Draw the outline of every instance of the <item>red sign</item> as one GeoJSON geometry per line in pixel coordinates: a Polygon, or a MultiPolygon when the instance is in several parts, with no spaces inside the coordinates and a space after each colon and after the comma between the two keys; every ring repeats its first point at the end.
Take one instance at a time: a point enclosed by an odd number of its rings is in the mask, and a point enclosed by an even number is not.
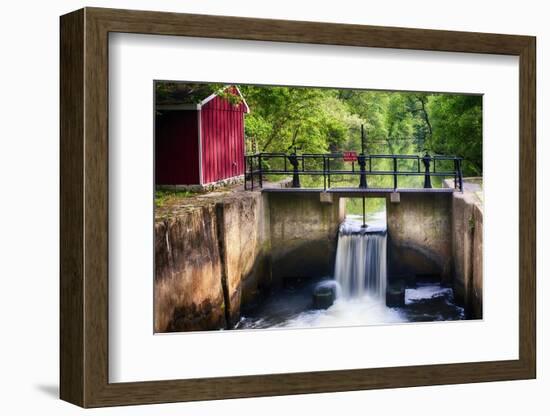
{"type": "Polygon", "coordinates": [[[343,160],[346,162],[353,162],[357,161],[357,153],[354,151],[344,151],[343,154],[343,160]]]}

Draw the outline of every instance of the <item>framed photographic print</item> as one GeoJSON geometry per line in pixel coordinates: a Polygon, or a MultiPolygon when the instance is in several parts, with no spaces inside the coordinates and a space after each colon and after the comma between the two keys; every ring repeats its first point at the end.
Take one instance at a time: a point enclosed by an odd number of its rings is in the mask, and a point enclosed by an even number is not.
{"type": "Polygon", "coordinates": [[[153,403],[521,379],[536,377],[535,288],[535,37],[89,8],[61,16],[61,398],[84,407],[153,403]]]}

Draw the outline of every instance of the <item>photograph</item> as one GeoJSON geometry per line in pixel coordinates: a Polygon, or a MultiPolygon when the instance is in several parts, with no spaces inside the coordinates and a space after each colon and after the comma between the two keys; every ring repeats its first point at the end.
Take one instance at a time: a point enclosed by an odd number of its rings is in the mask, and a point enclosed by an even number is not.
{"type": "MultiPolygon", "coordinates": [[[[15,133],[37,138],[35,151],[9,151],[5,154],[31,157],[27,163],[16,162],[8,171],[28,173],[17,186],[44,178],[46,161],[56,185],[37,187],[53,198],[50,209],[57,221],[45,221],[47,211],[31,214],[37,203],[4,205],[30,211],[18,221],[7,215],[18,236],[50,240],[29,264],[28,243],[19,242],[13,277],[35,264],[37,289],[30,308],[21,308],[21,297],[9,296],[8,311],[42,311],[57,326],[51,341],[34,366],[15,364],[10,374],[34,383],[34,392],[50,402],[30,400],[28,387],[11,396],[14,408],[25,402],[79,413],[80,408],[129,408],[191,406],[193,414],[222,402],[224,415],[229,402],[242,415],[242,402],[265,414],[265,401],[291,403],[283,412],[317,408],[333,413],[368,399],[370,409],[387,411],[388,396],[397,411],[425,415],[427,401],[440,400],[435,413],[462,396],[483,412],[536,409],[547,386],[540,382],[540,264],[540,167],[537,140],[541,39],[549,25],[529,7],[504,10],[495,24],[494,7],[466,7],[453,14],[419,7],[340,5],[329,12],[293,3],[285,15],[278,2],[270,9],[229,4],[225,9],[178,7],[123,9],[72,6],[42,14],[41,37],[32,32],[14,44],[26,67],[36,70],[33,48],[59,58],[40,85],[50,89],[59,105],[46,105],[31,124],[20,82],[7,83],[14,90],[15,133]],[[50,229],[20,230],[32,217],[50,229]],[[50,263],[57,283],[47,280],[42,269],[50,263]],[[529,400],[510,400],[517,396],[518,387],[529,400]],[[30,126],[38,133],[29,135],[22,126],[30,126]]],[[[37,344],[22,322],[33,322],[29,317],[7,322],[23,329],[17,347],[37,344]]],[[[16,293],[24,279],[10,278],[16,285],[5,293],[16,293]]],[[[275,403],[266,412],[282,413],[275,403]]],[[[9,143],[29,145],[15,136],[9,143]]]]}
{"type": "Polygon", "coordinates": [[[421,91],[399,91],[154,80],[154,92],[154,220],[154,333],[226,330],[297,329],[472,320],[483,320],[483,95],[421,91]]]}

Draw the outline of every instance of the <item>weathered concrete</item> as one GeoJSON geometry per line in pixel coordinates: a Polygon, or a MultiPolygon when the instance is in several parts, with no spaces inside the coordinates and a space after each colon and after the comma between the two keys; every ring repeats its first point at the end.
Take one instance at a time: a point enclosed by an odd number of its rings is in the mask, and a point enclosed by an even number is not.
{"type": "Polygon", "coordinates": [[[155,262],[154,319],[156,332],[223,328],[225,324],[223,294],[220,278],[221,265],[217,241],[217,230],[214,206],[187,209],[184,214],[155,223],[155,262]]]}
{"type": "Polygon", "coordinates": [[[298,195],[290,193],[268,193],[269,201],[272,269],[273,283],[275,287],[282,285],[282,279],[288,277],[298,277],[303,278],[332,275],[336,250],[338,229],[340,224],[344,218],[344,200],[334,195],[331,203],[324,199],[322,203],[320,193],[303,193],[298,195]]]}
{"type": "MultiPolygon", "coordinates": [[[[238,321],[242,308],[260,301],[271,291],[283,285],[283,280],[333,275],[339,225],[345,217],[345,194],[314,192],[236,192],[213,193],[184,200],[172,210],[159,210],[155,226],[155,332],[228,328],[238,321]]],[[[483,219],[481,204],[468,193],[425,193],[401,192],[398,199],[390,193],[386,194],[389,276],[413,277],[433,276],[453,286],[457,300],[464,305],[470,317],[482,317],[482,233],[483,219]]]]}
{"type": "Polygon", "coordinates": [[[483,212],[481,203],[474,193],[466,192],[454,194],[452,204],[453,209],[452,222],[452,231],[453,245],[452,250],[454,262],[454,273],[453,288],[456,301],[465,307],[468,318],[477,319],[482,318],[483,259],[483,212]]]}
{"type": "Polygon", "coordinates": [[[226,304],[228,304],[228,314],[226,318],[231,328],[238,320],[240,315],[241,304],[251,303],[271,289],[270,243],[269,236],[269,213],[265,206],[267,197],[255,192],[252,197],[238,198],[218,203],[217,208],[219,239],[222,249],[222,284],[226,293],[226,304]]]}
{"type": "Polygon", "coordinates": [[[452,193],[400,193],[400,202],[392,202],[389,196],[386,201],[388,236],[388,259],[390,276],[440,276],[443,282],[451,282],[452,248],[451,219],[452,199],[452,193]]]}
{"type": "Polygon", "coordinates": [[[272,195],[255,192],[236,192],[195,198],[182,207],[156,219],[155,242],[155,328],[156,332],[213,329],[231,327],[238,321],[242,307],[259,301],[270,291],[282,285],[284,277],[306,277],[331,275],[336,248],[338,227],[343,218],[343,201],[333,196],[322,203],[318,192],[307,196],[272,195]]]}
{"type": "Polygon", "coordinates": [[[155,228],[155,332],[216,329],[232,326],[239,317],[241,304],[256,298],[270,286],[269,231],[268,215],[265,211],[265,197],[258,193],[241,193],[208,198],[199,198],[164,217],[157,218],[155,228]]]}

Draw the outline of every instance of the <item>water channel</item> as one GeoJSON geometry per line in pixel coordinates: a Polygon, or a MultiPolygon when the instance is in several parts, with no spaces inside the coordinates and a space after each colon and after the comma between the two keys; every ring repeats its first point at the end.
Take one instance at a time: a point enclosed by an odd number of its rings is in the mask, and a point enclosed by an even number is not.
{"type": "Polygon", "coordinates": [[[306,328],[374,325],[413,322],[458,320],[465,319],[464,309],[454,304],[452,289],[435,282],[427,282],[417,281],[414,285],[405,287],[403,305],[389,308],[386,304],[386,289],[388,284],[387,267],[387,236],[385,207],[367,215],[365,228],[360,215],[347,215],[339,229],[334,271],[332,276],[312,279],[296,279],[268,297],[263,303],[251,309],[243,311],[240,321],[236,324],[235,329],[282,328],[306,328]],[[327,307],[319,307],[314,294],[334,294],[327,307]]]}

